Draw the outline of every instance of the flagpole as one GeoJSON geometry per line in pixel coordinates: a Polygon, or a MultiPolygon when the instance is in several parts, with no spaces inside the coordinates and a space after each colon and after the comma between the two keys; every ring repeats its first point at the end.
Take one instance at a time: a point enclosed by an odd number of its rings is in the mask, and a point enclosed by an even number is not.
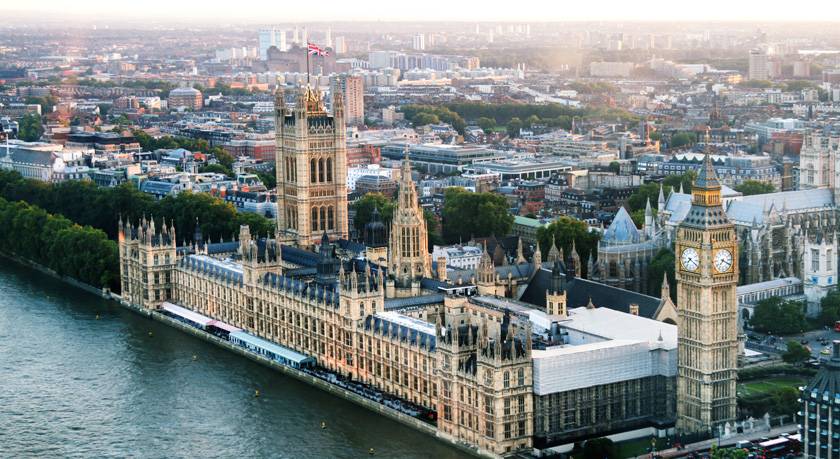
{"type": "Polygon", "coordinates": [[[309,48],[309,44],[308,35],[306,35],[307,46],[306,49],[307,72],[307,85],[311,84],[310,83],[310,60],[309,55],[310,57],[309,48]]]}

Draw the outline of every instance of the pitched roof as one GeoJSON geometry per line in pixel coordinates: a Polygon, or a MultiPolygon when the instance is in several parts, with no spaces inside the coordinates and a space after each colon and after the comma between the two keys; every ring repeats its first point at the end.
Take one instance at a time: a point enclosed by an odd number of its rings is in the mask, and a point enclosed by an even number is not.
{"type": "Polygon", "coordinates": [[[605,233],[603,239],[607,240],[628,242],[640,239],[640,234],[632,220],[632,219],[624,207],[620,207],[617,213],[609,227],[605,233]]]}
{"type": "MultiPolygon", "coordinates": [[[[568,278],[565,274],[561,274],[564,278],[566,294],[567,309],[586,307],[590,300],[597,307],[603,307],[622,312],[629,313],[631,304],[639,305],[639,316],[647,318],[653,318],[659,308],[661,299],[580,278],[568,278]]],[[[546,308],[546,294],[551,282],[551,270],[543,268],[535,276],[519,300],[542,308],[546,308]]]]}

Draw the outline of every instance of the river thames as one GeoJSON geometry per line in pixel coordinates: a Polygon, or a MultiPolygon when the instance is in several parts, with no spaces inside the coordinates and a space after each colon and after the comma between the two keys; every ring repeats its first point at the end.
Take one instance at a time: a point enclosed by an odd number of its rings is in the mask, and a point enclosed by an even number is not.
{"type": "Polygon", "coordinates": [[[172,328],[119,307],[116,302],[107,301],[0,257],[0,457],[142,457],[146,458],[201,457],[267,458],[330,457],[370,457],[369,450],[374,447],[374,457],[470,457],[424,434],[172,328]]]}

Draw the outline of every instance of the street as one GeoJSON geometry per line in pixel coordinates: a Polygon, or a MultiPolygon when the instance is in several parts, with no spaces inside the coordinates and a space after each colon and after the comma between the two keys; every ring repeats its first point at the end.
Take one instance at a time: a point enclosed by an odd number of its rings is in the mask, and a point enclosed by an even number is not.
{"type": "MultiPolygon", "coordinates": [[[[827,360],[830,355],[821,353],[825,350],[831,351],[831,340],[840,340],[840,333],[833,330],[820,329],[803,333],[781,336],[776,336],[775,347],[783,352],[786,348],[786,344],[788,340],[793,340],[800,343],[803,340],[807,340],[810,347],[812,356],[817,359],[822,360],[827,360]],[[820,344],[819,339],[822,338],[828,339],[829,341],[827,346],[820,344]]],[[[770,335],[749,331],[746,333],[760,338],[760,343],[765,344],[765,340],[769,339],[770,335]]]]}

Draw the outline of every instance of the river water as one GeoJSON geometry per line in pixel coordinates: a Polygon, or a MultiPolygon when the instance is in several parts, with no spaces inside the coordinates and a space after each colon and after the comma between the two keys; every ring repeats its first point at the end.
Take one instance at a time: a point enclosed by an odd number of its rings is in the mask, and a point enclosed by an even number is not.
{"type": "Polygon", "coordinates": [[[227,457],[237,458],[370,457],[371,447],[376,458],[466,457],[463,453],[424,434],[172,328],[119,307],[115,302],[107,301],[0,257],[0,457],[129,457],[160,458],[227,457]]]}

